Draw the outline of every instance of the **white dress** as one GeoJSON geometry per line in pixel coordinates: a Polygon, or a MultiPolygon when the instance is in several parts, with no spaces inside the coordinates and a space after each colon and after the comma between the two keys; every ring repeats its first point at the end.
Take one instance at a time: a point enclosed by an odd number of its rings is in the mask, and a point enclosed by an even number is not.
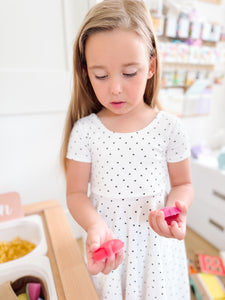
{"type": "Polygon", "coordinates": [[[115,300],[190,300],[186,253],[183,241],[161,237],[150,228],[148,221],[149,211],[163,208],[168,188],[168,177],[167,162],[176,162],[181,161],[189,157],[189,148],[186,134],[182,126],[180,119],[168,113],[160,111],[155,118],[148,126],[136,132],[128,133],[119,133],[108,130],[102,123],[96,114],[92,114],[79,120],[74,126],[69,141],[67,157],[74,160],[92,163],[90,184],[91,188],[90,198],[94,204],[98,212],[104,218],[116,237],[124,242],[124,261],[118,268],[107,275],[101,273],[92,277],[100,299],[115,300]]]}

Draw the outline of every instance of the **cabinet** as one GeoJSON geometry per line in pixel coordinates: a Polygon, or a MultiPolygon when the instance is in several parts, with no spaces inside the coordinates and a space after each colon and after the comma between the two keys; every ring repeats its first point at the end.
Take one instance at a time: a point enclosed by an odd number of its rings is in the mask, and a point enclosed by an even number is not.
{"type": "Polygon", "coordinates": [[[191,229],[195,231],[204,238],[220,250],[225,250],[225,183],[225,172],[218,170],[216,166],[208,166],[199,162],[195,160],[191,160],[191,166],[192,176],[194,191],[194,200],[192,205],[188,213],[187,224],[191,229]]]}

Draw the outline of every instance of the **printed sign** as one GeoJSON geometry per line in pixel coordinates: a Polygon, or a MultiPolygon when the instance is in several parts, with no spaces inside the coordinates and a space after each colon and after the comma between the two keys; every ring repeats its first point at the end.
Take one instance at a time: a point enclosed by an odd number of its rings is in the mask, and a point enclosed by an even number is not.
{"type": "Polygon", "coordinates": [[[2,222],[14,219],[20,218],[24,216],[24,214],[22,206],[20,197],[18,193],[16,192],[8,192],[10,193],[0,194],[0,222],[2,222]]]}

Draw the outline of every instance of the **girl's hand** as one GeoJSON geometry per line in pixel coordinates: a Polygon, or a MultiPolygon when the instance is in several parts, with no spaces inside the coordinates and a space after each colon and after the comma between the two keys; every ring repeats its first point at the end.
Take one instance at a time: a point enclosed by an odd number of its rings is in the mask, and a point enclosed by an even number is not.
{"type": "Polygon", "coordinates": [[[93,254],[101,245],[102,244],[110,240],[115,238],[113,233],[112,232],[109,228],[105,226],[105,227],[100,224],[101,225],[97,225],[91,226],[88,230],[88,234],[86,244],[87,261],[90,274],[95,275],[101,272],[105,274],[109,274],[112,270],[114,270],[122,263],[123,259],[123,249],[121,250],[117,253],[106,259],[102,261],[98,261],[96,262],[93,258],[93,254]]]}
{"type": "Polygon", "coordinates": [[[180,240],[184,239],[186,232],[186,224],[187,208],[184,203],[184,202],[180,201],[176,201],[175,203],[176,207],[180,209],[181,211],[179,215],[178,216],[176,221],[172,221],[171,225],[168,225],[165,219],[164,220],[164,215],[163,211],[155,210],[157,211],[152,211],[149,215],[149,223],[151,227],[155,232],[161,236],[163,236],[169,238],[175,238],[179,240],[180,240]]]}

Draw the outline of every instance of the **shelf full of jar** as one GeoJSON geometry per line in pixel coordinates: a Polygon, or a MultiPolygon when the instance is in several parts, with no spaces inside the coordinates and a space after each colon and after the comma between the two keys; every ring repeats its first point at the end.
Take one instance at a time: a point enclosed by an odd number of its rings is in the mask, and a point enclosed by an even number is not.
{"type": "Polygon", "coordinates": [[[213,64],[207,64],[189,63],[182,63],[166,62],[162,62],[162,69],[165,70],[170,70],[181,69],[189,71],[195,70],[198,71],[204,70],[209,71],[213,71],[215,69],[215,65],[213,64]]]}

